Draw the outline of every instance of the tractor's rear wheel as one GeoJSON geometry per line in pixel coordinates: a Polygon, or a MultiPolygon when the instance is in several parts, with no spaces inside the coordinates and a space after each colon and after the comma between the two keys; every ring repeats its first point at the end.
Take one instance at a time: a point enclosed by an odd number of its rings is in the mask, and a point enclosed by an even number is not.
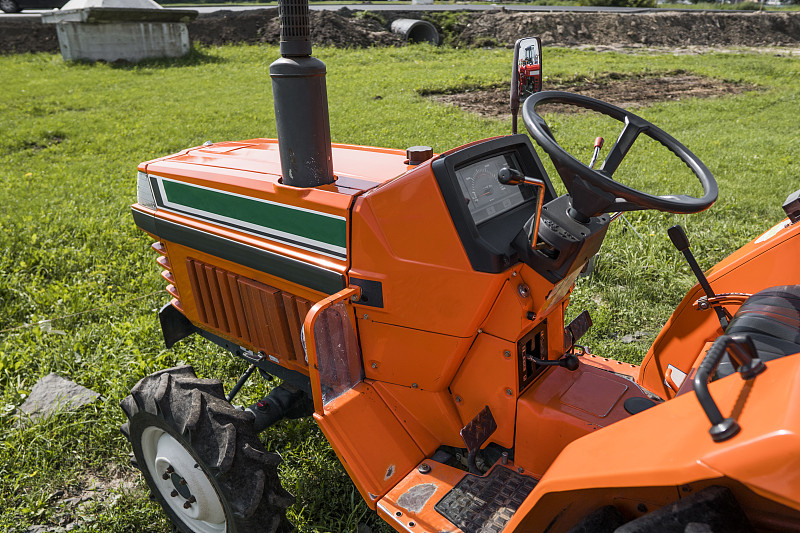
{"type": "Polygon", "coordinates": [[[284,511],[295,499],[281,487],[277,474],[277,467],[281,461],[280,455],[266,451],[253,430],[252,415],[236,409],[225,400],[220,380],[198,379],[190,365],[161,371],[142,379],[120,405],[129,419],[120,429],[131,443],[136,466],[141,470],[155,500],[159,502],[177,529],[184,533],[272,533],[292,530],[284,511]]]}

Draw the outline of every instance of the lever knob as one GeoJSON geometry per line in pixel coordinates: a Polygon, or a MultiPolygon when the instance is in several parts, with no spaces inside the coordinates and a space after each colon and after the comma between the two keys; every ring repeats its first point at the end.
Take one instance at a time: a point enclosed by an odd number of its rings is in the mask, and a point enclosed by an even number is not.
{"type": "Polygon", "coordinates": [[[678,251],[683,252],[689,248],[689,244],[687,235],[683,229],[680,225],[676,225],[669,228],[667,232],[669,237],[674,245],[678,251]]]}
{"type": "Polygon", "coordinates": [[[524,183],[525,177],[523,173],[518,170],[507,167],[502,167],[498,173],[498,181],[505,185],[518,185],[524,183]]]}

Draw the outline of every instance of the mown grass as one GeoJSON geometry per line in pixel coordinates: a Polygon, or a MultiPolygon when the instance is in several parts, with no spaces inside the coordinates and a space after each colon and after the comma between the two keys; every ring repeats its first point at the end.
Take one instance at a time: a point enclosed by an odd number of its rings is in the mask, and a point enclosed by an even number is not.
{"type": "MultiPolygon", "coordinates": [[[[20,532],[35,524],[61,525],[79,521],[76,531],[129,532],[166,532],[169,526],[140,483],[133,490],[109,489],[114,498],[91,500],[79,509],[58,505],[57,490],[74,496],[97,478],[107,485],[115,479],[139,479],[127,464],[129,447],[117,429],[124,418],[117,404],[141,377],[164,367],[190,361],[202,376],[222,378],[230,388],[244,364],[202,341],[191,339],[164,350],[154,311],[168,300],[146,236],[135,230],[127,208],[135,199],[135,172],[137,163],[205,142],[276,135],[267,66],[278,55],[275,47],[229,46],[196,50],[186,59],[148,62],[136,66],[68,63],[49,53],[0,57],[0,192],[0,495],[0,530],[20,532]],[[34,424],[16,425],[14,412],[39,378],[50,372],[59,373],[101,393],[104,399],[78,412],[66,412],[34,424]]],[[[571,314],[589,307],[596,323],[588,341],[597,352],[637,362],[681,295],[694,283],[688,268],[669,244],[664,229],[678,221],[685,225],[701,265],[707,267],[781,218],[780,203],[800,185],[800,139],[796,134],[796,114],[800,99],[799,60],[764,54],[652,55],[642,56],[546,49],[546,71],[551,78],[590,77],[600,72],[640,73],[684,69],[699,74],[758,86],[758,90],[734,97],[661,103],[639,110],[641,114],[675,135],[707,163],[720,182],[720,199],[711,210],[691,217],[645,212],[628,215],[643,241],[619,223],[611,228],[593,277],[580,280],[572,299],[571,314]],[[621,344],[614,339],[637,330],[647,332],[641,343],[621,344]]],[[[460,50],[417,46],[368,50],[318,49],[315,54],[327,63],[332,136],[335,142],[397,147],[427,144],[440,152],[473,140],[509,132],[509,121],[484,119],[425,99],[419,93],[450,88],[499,86],[508,82],[510,50],[460,50]]],[[[283,478],[299,500],[289,513],[301,531],[354,531],[359,523],[390,531],[366,508],[316,426],[309,420],[282,424],[270,432],[266,445],[284,454],[283,478]]],[[[679,193],[693,186],[666,155],[644,145],[624,166],[630,183],[679,193]]],[[[595,135],[616,136],[609,124],[585,114],[549,117],[560,142],[587,160],[595,135]]],[[[242,391],[241,403],[257,398],[264,386],[255,379],[242,391]]]]}

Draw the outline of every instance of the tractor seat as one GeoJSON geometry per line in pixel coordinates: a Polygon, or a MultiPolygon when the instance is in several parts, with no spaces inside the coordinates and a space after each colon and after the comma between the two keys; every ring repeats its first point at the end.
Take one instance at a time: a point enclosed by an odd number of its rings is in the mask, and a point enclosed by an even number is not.
{"type": "MultiPolygon", "coordinates": [[[[763,362],[800,352],[800,285],[785,285],[765,289],[749,297],[742,305],[733,317],[725,331],[728,335],[740,333],[749,335],[757,350],[758,356],[763,362]]],[[[721,361],[717,369],[716,377],[720,378],[733,374],[736,370],[727,353],[721,361]]]]}

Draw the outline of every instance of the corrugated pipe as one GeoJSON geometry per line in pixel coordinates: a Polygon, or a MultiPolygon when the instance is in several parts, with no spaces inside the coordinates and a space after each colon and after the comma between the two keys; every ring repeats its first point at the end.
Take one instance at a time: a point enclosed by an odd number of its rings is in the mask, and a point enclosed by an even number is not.
{"type": "Polygon", "coordinates": [[[436,28],[432,23],[425,21],[413,19],[396,19],[391,24],[391,28],[392,32],[402,35],[408,43],[413,43],[428,42],[434,45],[439,45],[441,39],[439,33],[436,28]]]}

